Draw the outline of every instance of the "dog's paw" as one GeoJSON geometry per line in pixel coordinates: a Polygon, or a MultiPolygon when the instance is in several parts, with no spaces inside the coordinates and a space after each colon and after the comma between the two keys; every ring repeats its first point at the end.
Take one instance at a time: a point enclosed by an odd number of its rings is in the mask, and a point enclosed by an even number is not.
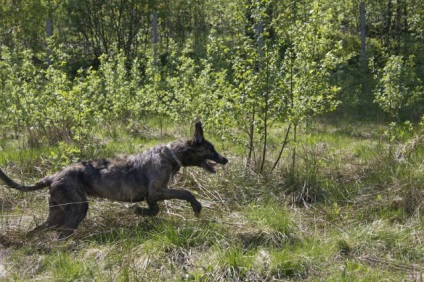
{"type": "Polygon", "coordinates": [[[136,206],[134,206],[129,209],[131,210],[136,214],[142,216],[154,216],[158,214],[159,210],[160,209],[152,209],[136,206]]]}
{"type": "Polygon", "coordinates": [[[143,210],[145,209],[138,206],[132,206],[128,209],[132,212],[138,215],[143,215],[143,210]]]}
{"type": "Polygon", "coordinates": [[[199,216],[201,212],[202,208],[202,206],[200,202],[196,201],[192,203],[191,202],[192,208],[196,216],[199,216]]]}

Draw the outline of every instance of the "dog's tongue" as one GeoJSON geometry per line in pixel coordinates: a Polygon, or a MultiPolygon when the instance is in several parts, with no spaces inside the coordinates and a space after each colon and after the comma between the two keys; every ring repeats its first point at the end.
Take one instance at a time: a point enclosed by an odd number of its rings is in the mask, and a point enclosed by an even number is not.
{"type": "Polygon", "coordinates": [[[207,163],[210,169],[210,171],[215,173],[216,171],[214,167],[218,164],[216,162],[212,162],[208,161],[207,163]]]}
{"type": "Polygon", "coordinates": [[[207,169],[208,167],[209,172],[216,173],[216,171],[214,167],[215,165],[216,167],[216,162],[207,161],[206,163],[207,169]]]}

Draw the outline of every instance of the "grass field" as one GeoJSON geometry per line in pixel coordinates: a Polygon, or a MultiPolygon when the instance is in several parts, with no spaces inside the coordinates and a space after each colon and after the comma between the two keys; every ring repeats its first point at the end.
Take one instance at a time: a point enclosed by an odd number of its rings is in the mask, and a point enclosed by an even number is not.
{"type": "MultiPolygon", "coordinates": [[[[206,137],[215,143],[217,150],[230,159],[228,166],[218,168],[218,174],[209,174],[199,168],[184,168],[171,185],[191,190],[204,206],[200,218],[194,217],[189,204],[175,200],[162,202],[160,214],[153,218],[141,218],[130,211],[132,204],[92,199],[88,215],[73,238],[65,241],[57,240],[55,232],[46,232],[27,239],[25,233],[46,219],[48,189],[25,194],[0,186],[0,280],[33,281],[282,281],[286,280],[307,281],[424,281],[424,150],[422,129],[418,128],[389,142],[386,126],[373,123],[332,123],[322,120],[300,130],[296,150],[297,154],[295,170],[291,169],[291,145],[287,148],[279,165],[272,173],[259,175],[253,168],[246,168],[244,146],[221,140],[208,131],[206,137]]],[[[61,154],[65,144],[27,149],[24,135],[14,139],[4,133],[0,146],[0,167],[15,179],[29,183],[75,159],[61,154]]],[[[101,130],[96,134],[100,142],[90,150],[90,157],[107,157],[119,154],[136,153],[154,144],[185,136],[189,133],[190,127],[165,126],[162,137],[157,124],[149,123],[139,127],[135,134],[125,129],[101,130]]],[[[277,154],[284,130],[276,125],[274,138],[270,139],[270,160],[277,154]]]]}

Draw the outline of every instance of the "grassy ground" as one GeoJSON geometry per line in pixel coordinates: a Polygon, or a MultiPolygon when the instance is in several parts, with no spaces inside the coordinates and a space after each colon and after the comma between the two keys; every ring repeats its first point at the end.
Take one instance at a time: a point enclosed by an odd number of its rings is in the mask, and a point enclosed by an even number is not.
{"type": "MultiPolygon", "coordinates": [[[[390,146],[384,133],[388,128],[375,124],[333,124],[321,122],[309,126],[301,131],[295,172],[291,171],[291,147],[287,148],[284,159],[272,174],[260,175],[245,167],[241,146],[215,141],[217,149],[231,160],[213,176],[197,168],[185,168],[178,176],[173,186],[186,188],[193,192],[204,206],[201,217],[195,218],[188,204],[173,200],[162,203],[160,214],[153,218],[138,217],[130,211],[131,204],[92,199],[88,215],[72,240],[58,241],[53,232],[42,233],[27,239],[24,234],[36,225],[44,221],[47,215],[47,190],[26,194],[11,190],[2,185],[0,191],[0,280],[83,281],[266,281],[284,280],[334,281],[422,281],[424,277],[424,173],[424,152],[421,131],[417,130],[390,146]]],[[[0,164],[13,178],[29,183],[72,160],[60,153],[64,146],[26,149],[22,143],[5,138],[1,143],[0,164]]],[[[187,134],[188,128],[180,129],[170,126],[164,128],[164,137],[159,137],[157,124],[140,125],[135,134],[125,130],[98,134],[102,144],[90,151],[94,157],[111,156],[118,153],[134,153],[159,142],[165,142],[187,134]]],[[[279,140],[284,131],[276,127],[274,140],[270,140],[270,154],[277,155],[279,140]]]]}

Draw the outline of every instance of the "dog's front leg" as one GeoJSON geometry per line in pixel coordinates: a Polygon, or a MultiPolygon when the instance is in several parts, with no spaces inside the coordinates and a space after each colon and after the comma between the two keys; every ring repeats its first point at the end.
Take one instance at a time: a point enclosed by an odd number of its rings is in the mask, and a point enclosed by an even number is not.
{"type": "Polygon", "coordinates": [[[148,208],[140,207],[135,207],[134,212],[137,214],[144,216],[154,216],[158,214],[160,209],[159,208],[159,204],[158,206],[157,202],[152,202],[152,201],[148,199],[147,201],[148,205],[148,208]]]}
{"type": "Polygon", "coordinates": [[[196,216],[200,214],[202,207],[201,203],[197,201],[193,194],[186,190],[180,189],[174,189],[164,188],[166,189],[161,189],[157,190],[149,191],[148,202],[157,203],[155,202],[165,200],[172,199],[176,199],[188,201],[191,205],[194,212],[196,216]]]}

